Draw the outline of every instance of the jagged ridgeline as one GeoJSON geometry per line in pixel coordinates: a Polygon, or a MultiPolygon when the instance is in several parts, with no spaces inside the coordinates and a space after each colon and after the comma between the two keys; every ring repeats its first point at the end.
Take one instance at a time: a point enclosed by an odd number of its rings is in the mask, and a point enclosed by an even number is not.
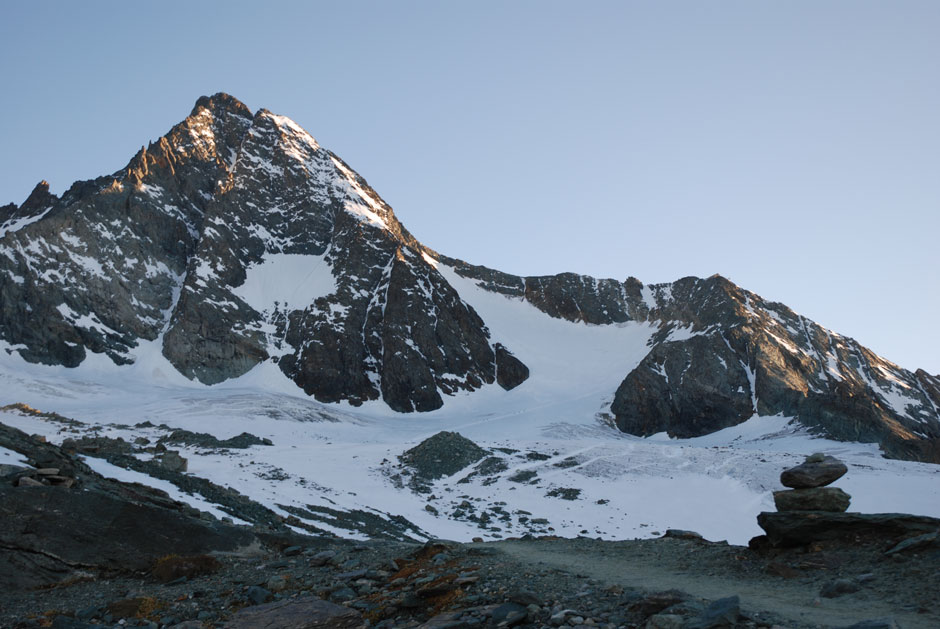
{"type": "Polygon", "coordinates": [[[447,280],[441,266],[484,289],[577,325],[651,325],[647,354],[614,391],[611,409],[619,429],[642,436],[662,431],[684,438],[735,425],[755,415],[784,414],[836,439],[880,442],[888,456],[940,462],[940,379],[921,370],[911,373],[777,303],[768,302],[719,276],[655,285],[567,274],[521,278],[443,256],[416,241],[364,179],[291,120],[263,109],[254,113],[230,95],[199,98],[190,116],[112,175],[75,183],[59,198],[42,181],[22,205],[0,206],[0,340],[26,361],[77,367],[93,352],[127,365],[142,342],[155,342],[172,365],[186,376],[210,385],[241,376],[263,361],[271,361],[306,393],[323,402],[382,400],[397,412],[428,411],[441,407],[448,395],[493,384],[510,391],[530,378],[526,356],[514,352],[512,338],[495,339],[481,317],[447,280]]]}

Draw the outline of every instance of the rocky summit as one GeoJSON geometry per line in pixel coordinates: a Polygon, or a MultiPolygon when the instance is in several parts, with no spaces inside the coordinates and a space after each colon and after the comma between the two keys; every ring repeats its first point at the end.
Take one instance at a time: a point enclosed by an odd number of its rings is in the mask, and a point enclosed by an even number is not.
{"type": "MultiPolygon", "coordinates": [[[[878,442],[888,457],[940,462],[940,376],[901,368],[846,337],[826,329],[781,304],[767,301],[718,275],[649,286],[636,279],[600,279],[574,274],[520,277],[444,256],[417,241],[364,178],[290,119],[263,109],[255,112],[227,94],[199,98],[189,116],[111,175],[75,183],[59,197],[42,181],[21,205],[0,206],[0,340],[4,349],[30,362],[78,368],[95,355],[119,365],[133,364],[151,346],[184,376],[210,385],[236,378],[267,362],[320,403],[380,401],[399,413],[439,409],[450,396],[492,386],[509,392],[532,377],[530,357],[515,351],[512,337],[493,337],[491,326],[453,284],[458,280],[509,302],[520,303],[574,326],[647,327],[650,331],[642,359],[616,376],[621,385],[610,392],[610,417],[621,431],[643,436],[664,432],[676,437],[697,436],[735,425],[757,415],[785,415],[832,439],[878,442]]],[[[546,336],[543,345],[551,350],[557,339],[546,336]]]]}

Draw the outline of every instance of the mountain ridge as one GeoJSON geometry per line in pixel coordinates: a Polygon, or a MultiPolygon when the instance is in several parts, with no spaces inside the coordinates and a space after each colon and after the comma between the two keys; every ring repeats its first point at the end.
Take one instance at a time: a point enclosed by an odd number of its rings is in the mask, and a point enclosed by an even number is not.
{"type": "Polygon", "coordinates": [[[570,273],[520,277],[439,254],[415,239],[366,180],[291,120],[262,108],[255,113],[226,93],[198,99],[189,116],[111,175],[74,184],[58,198],[41,182],[22,205],[0,207],[0,337],[27,361],[78,366],[89,351],[107,354],[116,364],[127,363],[138,340],[161,341],[164,356],[186,377],[211,384],[240,376],[269,359],[304,392],[323,402],[383,400],[393,410],[405,412],[439,409],[448,395],[496,383],[510,391],[531,376],[524,357],[513,355],[512,339],[493,339],[485,320],[437,268],[441,264],[485,290],[528,303],[554,318],[587,325],[654,324],[647,354],[613,393],[610,411],[621,431],[642,435],[695,436],[740,423],[755,414],[792,416],[822,433],[844,440],[878,441],[889,456],[940,462],[940,379],[922,370],[907,371],[781,305],[765,300],[718,275],[647,286],[632,276],[621,282],[570,273]],[[305,277],[290,292],[271,292],[288,269],[305,277]]]}

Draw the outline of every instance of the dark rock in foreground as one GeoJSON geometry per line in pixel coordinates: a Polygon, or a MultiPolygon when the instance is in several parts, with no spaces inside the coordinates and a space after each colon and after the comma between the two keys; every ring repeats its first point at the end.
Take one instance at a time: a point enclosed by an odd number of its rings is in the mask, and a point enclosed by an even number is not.
{"type": "Polygon", "coordinates": [[[29,436],[19,430],[0,424],[0,446],[19,452],[28,457],[36,472],[54,468],[74,482],[66,484],[16,486],[11,477],[0,484],[0,585],[4,588],[20,589],[54,584],[89,571],[121,572],[149,570],[158,558],[173,554],[195,555],[212,551],[233,551],[256,542],[258,538],[247,528],[227,525],[170,498],[165,492],[134,483],[124,483],[101,477],[85,464],[59,448],[29,436]]]}
{"type": "Polygon", "coordinates": [[[838,488],[822,487],[815,488],[796,489],[773,492],[774,501],[778,511],[812,511],[843,512],[848,509],[850,502],[850,495],[838,488]]]}
{"type": "Polygon", "coordinates": [[[701,615],[688,623],[683,625],[683,629],[709,629],[720,627],[735,626],[740,616],[740,597],[736,595],[713,601],[701,615]]]}
{"type": "Polygon", "coordinates": [[[788,511],[784,512],[763,512],[758,515],[758,524],[766,532],[769,542],[774,546],[789,546],[804,545],[819,541],[838,540],[849,542],[866,539],[881,542],[900,541],[906,538],[934,532],[940,529],[940,519],[924,516],[891,513],[885,514],[837,513],[819,511],[788,511]]]}

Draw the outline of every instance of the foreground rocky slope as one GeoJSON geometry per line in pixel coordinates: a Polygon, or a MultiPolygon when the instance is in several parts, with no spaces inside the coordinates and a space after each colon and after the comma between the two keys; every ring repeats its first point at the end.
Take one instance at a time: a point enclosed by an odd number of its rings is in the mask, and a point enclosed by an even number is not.
{"type": "Polygon", "coordinates": [[[93,575],[39,591],[6,590],[0,624],[14,628],[171,627],[190,629],[209,627],[382,627],[386,628],[553,627],[561,626],[618,628],[705,627],[841,627],[934,628],[940,619],[936,601],[938,545],[933,543],[891,552],[894,539],[830,540],[794,547],[758,550],[708,542],[689,532],[669,531],[662,539],[613,542],[586,539],[545,538],[478,544],[431,541],[422,545],[384,541],[356,542],[322,539],[292,540],[264,551],[164,558],[143,569],[93,575]]]}
{"type": "Polygon", "coordinates": [[[777,303],[768,302],[719,276],[655,285],[574,275],[518,277],[443,256],[416,241],[367,182],[290,120],[263,109],[255,113],[228,94],[199,98],[190,116],[112,175],[75,184],[59,198],[42,182],[22,205],[0,206],[0,338],[27,361],[76,367],[92,353],[103,353],[118,365],[135,361],[142,345],[152,341],[179,372],[210,385],[241,375],[269,360],[308,394],[323,402],[382,400],[397,412],[428,411],[441,407],[447,395],[496,383],[508,391],[530,378],[526,357],[513,354],[512,339],[492,339],[487,323],[444,276],[449,270],[481,287],[578,325],[653,325],[656,330],[640,364],[623,376],[610,408],[620,429],[640,436],[665,431],[680,437],[699,435],[742,422],[754,414],[791,416],[835,439],[879,442],[890,457],[940,462],[940,379],[923,371],[909,372],[777,303]]]}
{"type": "Polygon", "coordinates": [[[44,626],[80,629],[123,626],[195,628],[214,627],[363,627],[449,629],[480,627],[706,627],[784,627],[933,628],[939,619],[932,588],[937,585],[929,551],[884,557],[878,547],[841,545],[761,554],[742,548],[677,537],[629,542],[545,539],[479,544],[440,542],[409,546],[390,543],[309,542],[264,553],[220,556],[207,573],[181,567],[174,582],[162,582],[160,571],[90,580],[39,592],[8,592],[0,624],[21,629],[44,626]],[[841,584],[845,582],[856,583],[856,590],[841,584]]]}

